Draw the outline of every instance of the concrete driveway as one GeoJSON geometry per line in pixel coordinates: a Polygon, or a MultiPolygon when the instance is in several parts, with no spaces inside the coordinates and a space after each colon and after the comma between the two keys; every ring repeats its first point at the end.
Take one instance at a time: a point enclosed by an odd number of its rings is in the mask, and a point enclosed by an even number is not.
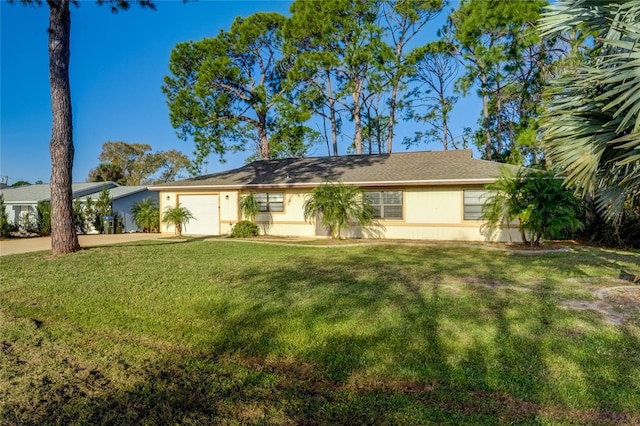
{"type": "MultiPolygon", "coordinates": [[[[79,242],[81,247],[86,247],[121,243],[135,241],[156,239],[169,237],[174,234],[146,233],[126,233],[128,234],[98,235],[79,235],[79,242]]],[[[51,237],[37,237],[35,238],[14,238],[0,241],[0,256],[12,254],[31,252],[38,251],[51,250],[51,237]]]]}

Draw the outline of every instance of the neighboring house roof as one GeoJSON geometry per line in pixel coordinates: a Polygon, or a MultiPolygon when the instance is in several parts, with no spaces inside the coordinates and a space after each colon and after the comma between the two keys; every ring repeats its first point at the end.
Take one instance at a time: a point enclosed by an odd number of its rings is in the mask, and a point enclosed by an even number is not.
{"type": "MultiPolygon", "coordinates": [[[[50,184],[35,184],[33,185],[25,185],[17,187],[13,187],[5,188],[0,191],[4,196],[4,202],[7,204],[34,204],[40,201],[48,201],[50,198],[50,184]]],[[[95,182],[91,183],[76,183],[72,184],[72,192],[73,198],[83,197],[96,192],[100,192],[105,185],[109,188],[118,187],[114,182],[95,182]]]]}
{"type": "MultiPolygon", "coordinates": [[[[147,186],[118,186],[108,190],[110,197],[115,200],[121,198],[137,193],[147,190],[147,186]]],[[[99,199],[102,188],[100,188],[100,191],[91,194],[86,197],[94,200],[99,199]]]]}
{"type": "Polygon", "coordinates": [[[207,187],[238,188],[299,187],[313,187],[325,181],[335,181],[362,186],[423,185],[440,185],[470,183],[482,184],[495,181],[499,177],[500,167],[505,166],[516,171],[520,167],[472,158],[472,150],[429,151],[387,154],[338,156],[255,161],[237,169],[154,186],[148,189],[155,190],[207,187]]]}

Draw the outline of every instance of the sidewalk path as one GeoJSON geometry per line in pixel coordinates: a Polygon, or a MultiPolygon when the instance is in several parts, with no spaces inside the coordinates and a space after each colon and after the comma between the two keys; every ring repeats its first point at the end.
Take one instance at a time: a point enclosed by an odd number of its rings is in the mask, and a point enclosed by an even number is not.
{"type": "MultiPolygon", "coordinates": [[[[79,242],[81,247],[86,247],[121,243],[135,241],[157,239],[170,236],[172,235],[157,233],[125,233],[127,234],[91,235],[79,235],[79,242]]],[[[37,251],[51,250],[51,237],[36,237],[34,238],[14,238],[0,241],[0,256],[37,251]]]]}

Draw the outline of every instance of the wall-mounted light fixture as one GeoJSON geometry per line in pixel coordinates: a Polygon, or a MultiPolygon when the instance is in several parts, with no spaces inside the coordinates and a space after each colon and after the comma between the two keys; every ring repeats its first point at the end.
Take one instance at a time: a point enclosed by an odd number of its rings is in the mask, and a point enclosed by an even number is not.
{"type": "Polygon", "coordinates": [[[168,201],[170,200],[170,196],[168,194],[166,197],[167,202],[168,201]]]}
{"type": "Polygon", "coordinates": [[[225,200],[229,200],[229,195],[225,195],[225,200]]]}

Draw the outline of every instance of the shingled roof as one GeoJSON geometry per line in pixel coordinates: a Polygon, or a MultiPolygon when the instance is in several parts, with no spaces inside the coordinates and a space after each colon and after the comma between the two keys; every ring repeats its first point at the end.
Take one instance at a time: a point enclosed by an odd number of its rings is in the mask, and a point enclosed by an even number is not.
{"type": "MultiPolygon", "coordinates": [[[[10,204],[34,204],[40,201],[49,201],[51,192],[50,184],[35,184],[31,185],[25,185],[17,187],[10,187],[4,188],[0,191],[4,196],[5,203],[10,204]]],[[[94,182],[90,183],[72,183],[72,195],[73,199],[87,196],[87,195],[101,191],[103,187],[111,188],[119,186],[113,182],[94,182]]]]}
{"type": "MultiPolygon", "coordinates": [[[[327,181],[335,181],[362,186],[424,185],[439,185],[473,183],[481,184],[495,181],[498,177],[500,168],[503,164],[472,158],[472,150],[431,151],[368,155],[356,155],[270,160],[255,161],[239,168],[227,171],[154,186],[148,189],[161,190],[187,188],[229,188],[312,187],[327,181]]],[[[517,166],[506,166],[518,170],[517,166]]]]}
{"type": "MultiPolygon", "coordinates": [[[[118,186],[113,188],[108,189],[109,197],[115,200],[137,193],[147,190],[147,186],[118,186]]],[[[95,201],[100,198],[101,192],[96,192],[87,196],[95,201]]]]}

